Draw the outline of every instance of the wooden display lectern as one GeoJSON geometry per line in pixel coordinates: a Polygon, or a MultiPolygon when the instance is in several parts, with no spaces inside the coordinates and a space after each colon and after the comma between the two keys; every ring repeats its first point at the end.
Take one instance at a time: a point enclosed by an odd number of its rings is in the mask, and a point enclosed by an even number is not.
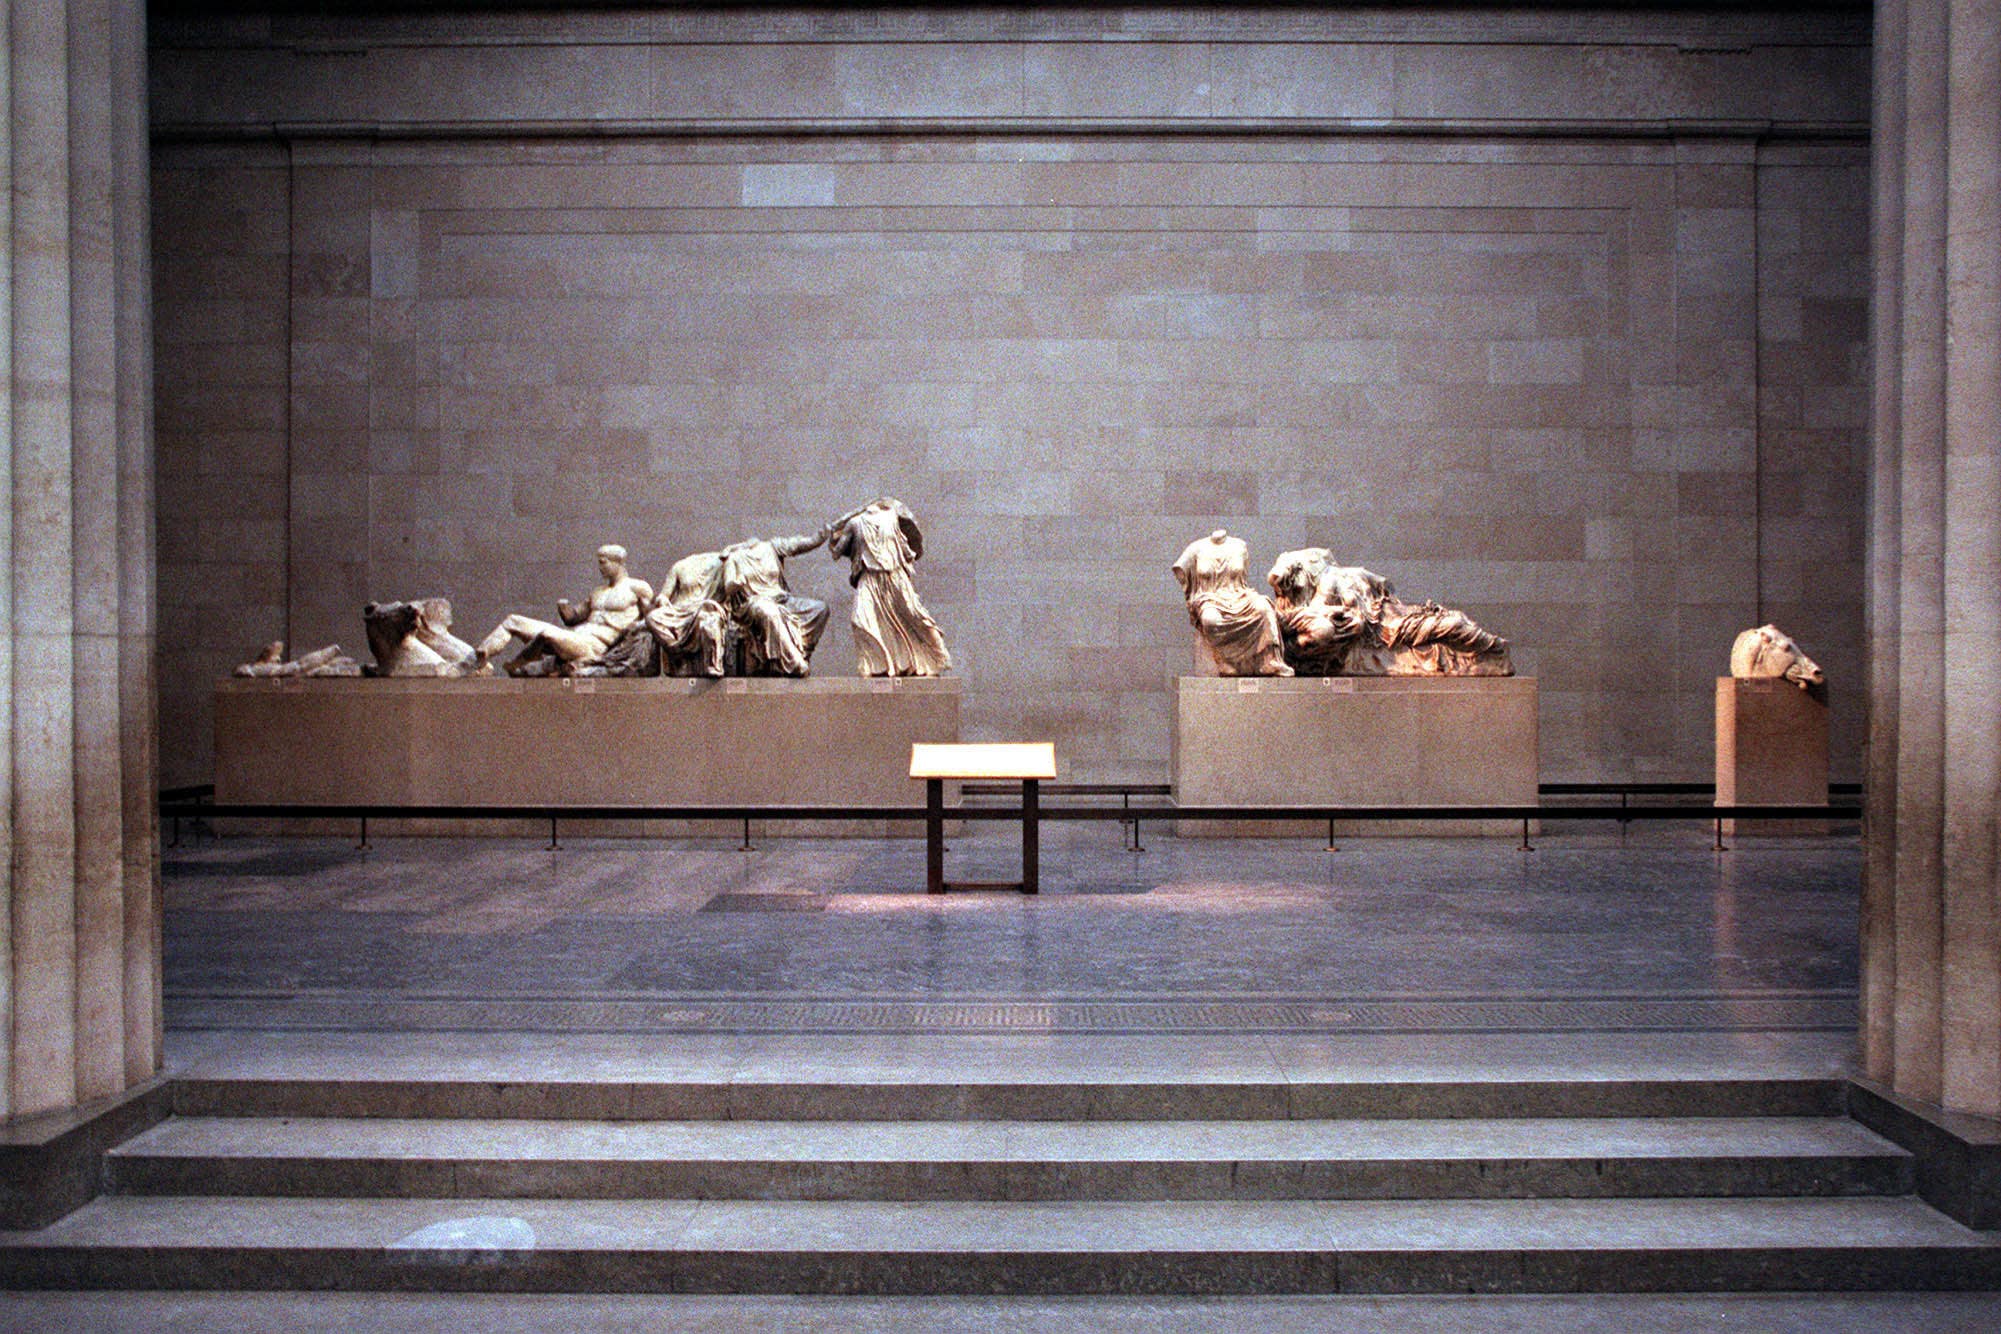
{"type": "Polygon", "coordinates": [[[1038,893],[1039,865],[1039,781],[1055,779],[1054,743],[912,743],[909,777],[926,781],[927,893],[941,894],[950,889],[1017,889],[1028,895],[1038,893]],[[943,873],[944,782],[948,780],[1019,781],[1021,785],[1022,873],[1020,882],[947,882],[943,873]]]}

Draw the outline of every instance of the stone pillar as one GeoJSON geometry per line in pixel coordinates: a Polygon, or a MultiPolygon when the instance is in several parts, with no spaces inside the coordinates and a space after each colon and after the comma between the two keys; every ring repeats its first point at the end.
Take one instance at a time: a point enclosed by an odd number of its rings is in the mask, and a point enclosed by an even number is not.
{"type": "Polygon", "coordinates": [[[1909,1097],[1956,1110],[2001,1116],[2001,943],[1996,828],[2001,776],[2001,315],[2001,0],[1879,0],[1876,7],[1873,328],[1875,390],[1870,511],[1870,719],[1863,938],[1863,1047],[1867,1073],[1909,1097]]]}
{"type": "Polygon", "coordinates": [[[159,900],[153,793],[155,765],[148,179],[143,0],[2,0],[7,26],[0,50],[0,178],[0,449],[0,628],[0,794],[0,837],[7,849],[7,911],[0,915],[0,1118],[63,1108],[121,1092],[160,1067],[159,900]]]}

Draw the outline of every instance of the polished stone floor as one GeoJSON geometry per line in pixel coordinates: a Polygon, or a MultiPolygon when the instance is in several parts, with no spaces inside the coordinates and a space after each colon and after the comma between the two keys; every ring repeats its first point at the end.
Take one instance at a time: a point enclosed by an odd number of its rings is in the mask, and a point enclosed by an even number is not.
{"type": "MultiPolygon", "coordinates": [[[[923,895],[920,841],[771,839],[744,853],[730,840],[488,839],[381,839],[365,853],[345,839],[195,838],[165,853],[168,1058],[177,1073],[199,1079],[525,1080],[654,1083],[766,1090],[789,1081],[961,1087],[992,1081],[1326,1087],[1330,1082],[1779,1079],[1839,1074],[1853,1061],[1859,849],[1851,837],[1740,839],[1720,854],[1700,828],[1657,828],[1616,835],[1553,828],[1527,853],[1500,839],[1241,840],[1182,840],[1148,829],[1143,852],[1123,848],[1115,826],[1051,827],[1044,845],[1044,894],[923,895]]],[[[502,1297],[400,1294],[0,1293],[0,1329],[90,1329],[847,1330],[1583,1330],[1968,1331],[2001,1328],[2001,1302],[1989,1294],[1503,1297],[1121,1298],[502,1297]]],[[[1012,876],[1015,843],[997,826],[955,839],[948,873],[964,879],[1012,876]]]]}
{"type": "MultiPolygon", "coordinates": [[[[1741,839],[1719,854],[1703,829],[1641,829],[1626,837],[1556,831],[1525,853],[1509,839],[1356,838],[1329,852],[1322,840],[1179,839],[1148,830],[1143,851],[1125,849],[1113,825],[1052,826],[1044,842],[1044,892],[924,895],[921,840],[770,839],[741,852],[732,840],[568,840],[555,852],[530,839],[339,840],[236,837],[187,841],[165,853],[167,1023],[176,1030],[792,1033],[1245,1033],[1853,1031],[1860,852],[1853,837],[1741,839]]],[[[968,879],[1011,875],[1017,846],[1003,827],[976,827],[952,843],[948,873],[968,879]]]]}
{"type": "Polygon", "coordinates": [[[1148,1298],[939,1298],[540,1296],[365,1294],[84,1293],[80,1294],[0,1294],[0,1330],[8,1334],[64,1328],[111,1332],[232,1330],[291,1334],[359,1330],[448,1330],[511,1334],[581,1331],[685,1331],[689,1334],[832,1334],[858,1330],[934,1331],[938,1334],[1041,1334],[1045,1331],[1118,1331],[1122,1334],[1191,1334],[1195,1331],[1256,1331],[1280,1334],[1471,1334],[1477,1331],[1537,1331],[1552,1334],[1675,1334],[1706,1330],[1742,1330],[1770,1334],[1992,1334],[2001,1306],[1991,1294],[1670,1295],[1652,1296],[1148,1298]]]}

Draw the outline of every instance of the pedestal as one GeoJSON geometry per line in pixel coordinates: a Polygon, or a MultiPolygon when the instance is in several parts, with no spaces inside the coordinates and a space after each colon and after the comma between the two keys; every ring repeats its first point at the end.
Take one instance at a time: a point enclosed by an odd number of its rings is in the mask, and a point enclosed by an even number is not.
{"type": "MultiPolygon", "coordinates": [[[[1538,764],[1537,682],[1527,677],[1182,678],[1178,678],[1172,778],[1177,803],[1189,805],[1437,804],[1530,805],[1537,801],[1538,764]]],[[[1337,822],[1335,833],[1417,834],[1520,834],[1520,821],[1337,822]]],[[[1302,836],[1326,832],[1325,821],[1188,822],[1177,829],[1186,836],[1302,836]]]]}
{"type": "MultiPolygon", "coordinates": [[[[1810,692],[1784,679],[1742,680],[1723,676],[1717,680],[1715,713],[1716,745],[1715,784],[1718,804],[1826,804],[1829,776],[1828,707],[1823,693],[1810,692]]],[[[1826,833],[1826,820],[1768,821],[1725,821],[1723,833],[1776,834],[1826,833]]]]}
{"type": "MultiPolygon", "coordinates": [[[[509,679],[407,679],[229,680],[218,685],[215,710],[217,802],[436,804],[728,804],[916,805],[907,775],[911,744],[958,740],[961,681],[950,678],[509,679]]],[[[738,822],[623,822],[565,825],[573,834],[735,833],[738,822]]],[[[851,835],[885,832],[882,822],[753,822],[758,832],[851,835]]],[[[429,821],[381,832],[517,833],[493,822],[429,821]]],[[[914,820],[889,831],[916,835],[922,822],[914,820]]]]}

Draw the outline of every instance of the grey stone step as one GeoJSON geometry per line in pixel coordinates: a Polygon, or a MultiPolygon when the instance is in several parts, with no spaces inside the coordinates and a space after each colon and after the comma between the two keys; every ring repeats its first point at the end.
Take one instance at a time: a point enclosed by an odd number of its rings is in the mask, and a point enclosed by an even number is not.
{"type": "Polygon", "coordinates": [[[108,1188],[124,1193],[225,1195],[792,1199],[1331,1199],[1902,1194],[1913,1189],[1909,1154],[1845,1118],[1785,1118],[1173,1121],[1161,1122],[583,1122],[571,1120],[293,1119],[175,1117],[112,1150],[107,1165],[108,1188]]]}
{"type": "Polygon", "coordinates": [[[988,1081],[864,1080],[519,1080],[281,1077],[182,1077],[175,1080],[175,1109],[185,1115],[328,1117],[423,1117],[636,1120],[687,1119],[821,1121],[902,1120],[1091,1120],[1722,1116],[1838,1116],[1846,1111],[1846,1083],[1834,1078],[1744,1078],[1487,1080],[1267,1081],[1229,1079],[988,1081]]]}
{"type": "Polygon", "coordinates": [[[1296,1201],[971,1203],[347,1199],[104,1197],[38,1233],[0,1233],[0,1285],[12,1287],[870,1293],[1568,1292],[2001,1288],[2001,1245],[1909,1199],[1296,1201]]]}

